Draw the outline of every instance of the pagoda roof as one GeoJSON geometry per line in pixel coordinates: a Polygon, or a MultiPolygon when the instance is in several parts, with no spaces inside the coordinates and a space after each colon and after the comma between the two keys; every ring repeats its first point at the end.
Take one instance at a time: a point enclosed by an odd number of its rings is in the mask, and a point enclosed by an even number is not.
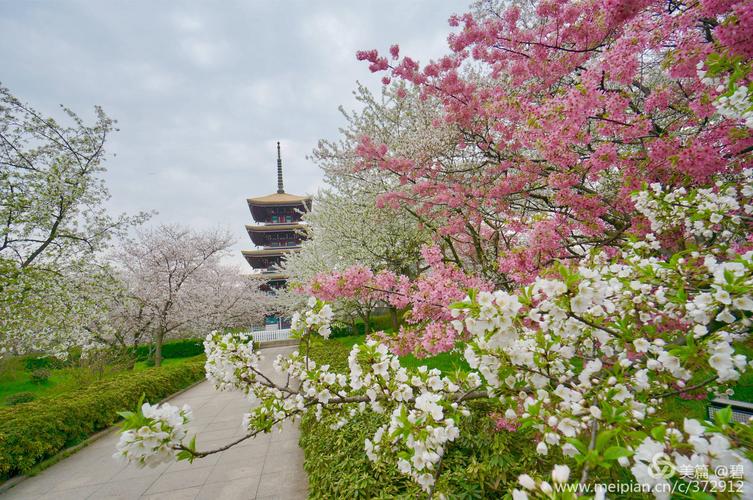
{"type": "Polygon", "coordinates": [[[254,250],[243,250],[241,251],[244,256],[254,257],[273,256],[281,255],[288,252],[300,249],[298,245],[297,247],[281,247],[272,249],[254,250]]]}
{"type": "Polygon", "coordinates": [[[287,193],[275,193],[264,196],[251,198],[246,199],[249,205],[265,206],[280,205],[295,205],[302,204],[306,202],[310,202],[312,198],[309,196],[300,196],[287,193]]]}
{"type": "Polygon", "coordinates": [[[302,224],[269,224],[265,225],[245,225],[247,232],[267,232],[290,231],[301,230],[306,227],[302,224]]]}

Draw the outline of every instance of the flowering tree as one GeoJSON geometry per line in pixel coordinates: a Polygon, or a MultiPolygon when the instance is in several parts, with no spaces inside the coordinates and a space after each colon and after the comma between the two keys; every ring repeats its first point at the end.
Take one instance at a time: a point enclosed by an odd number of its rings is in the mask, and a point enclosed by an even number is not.
{"type": "Polygon", "coordinates": [[[377,137],[362,136],[359,151],[364,169],[374,169],[399,178],[403,188],[384,198],[390,205],[406,205],[425,219],[440,221],[441,233],[457,242],[459,250],[492,271],[493,282],[508,289],[516,282],[530,282],[537,270],[559,259],[580,259],[593,246],[618,246],[636,225],[629,194],[648,181],[673,186],[707,182],[713,174],[736,171],[749,160],[752,138],[739,124],[750,111],[749,69],[750,46],[743,35],[748,14],[746,2],[711,3],[619,2],[556,3],[545,1],[534,5],[516,4],[502,9],[487,2],[479,4],[478,13],[451,18],[451,25],[463,27],[449,38],[452,53],[421,68],[411,57],[400,58],[397,45],[386,58],[371,50],[358,53],[374,71],[389,71],[391,77],[417,85],[424,99],[440,101],[445,111],[434,123],[444,131],[449,123],[461,136],[455,146],[467,161],[459,165],[437,156],[405,156],[377,137]],[[710,74],[697,75],[698,68],[721,76],[722,85],[712,85],[710,74]],[[728,108],[737,112],[714,113],[728,108]]]}
{"type": "MultiPolygon", "coordinates": [[[[360,113],[343,113],[348,123],[344,140],[337,142],[321,141],[312,156],[320,167],[330,188],[321,190],[317,195],[312,212],[304,214],[308,236],[300,251],[286,257],[284,268],[292,283],[309,283],[317,274],[332,271],[340,271],[355,265],[365,267],[374,272],[386,270],[411,277],[417,276],[425,267],[420,251],[422,245],[428,242],[429,231],[422,227],[419,220],[404,211],[378,206],[379,196],[398,186],[391,179],[374,172],[353,172],[359,160],[355,153],[358,136],[365,133],[376,134],[397,147],[411,147],[411,152],[422,145],[416,139],[430,122],[411,105],[395,100],[394,92],[386,89],[379,103],[364,86],[359,86],[357,97],[367,108],[360,113]]],[[[343,296],[335,302],[335,311],[339,316],[351,313],[362,318],[369,329],[367,317],[374,306],[385,303],[378,300],[355,302],[343,296]]],[[[398,329],[398,310],[390,307],[394,330],[398,329]]]]}
{"type": "Polygon", "coordinates": [[[233,240],[226,234],[217,231],[197,232],[180,226],[163,225],[153,229],[141,231],[135,240],[125,241],[120,251],[115,256],[114,261],[127,290],[121,306],[113,309],[113,318],[120,332],[131,331],[134,339],[142,338],[146,334],[152,339],[155,349],[155,365],[160,366],[162,345],[167,336],[215,328],[246,326],[262,317],[270,298],[259,289],[259,283],[251,278],[241,276],[238,271],[221,264],[220,260],[229,250],[233,240]]]}
{"type": "Polygon", "coordinates": [[[119,284],[114,279],[107,265],[93,258],[85,265],[81,261],[65,264],[54,269],[31,266],[21,270],[14,263],[0,259],[0,312],[0,356],[39,353],[65,358],[71,348],[78,347],[87,350],[97,346],[97,335],[93,329],[96,325],[103,324],[109,313],[108,302],[121,291],[119,284]]]}
{"type": "Polygon", "coordinates": [[[89,126],[71,110],[62,108],[71,125],[65,125],[43,115],[15,97],[4,87],[0,87],[0,233],[0,352],[45,351],[62,355],[68,347],[88,343],[85,325],[103,313],[98,306],[101,301],[102,283],[107,281],[107,270],[96,258],[97,253],[105,249],[109,238],[146,219],[146,215],[110,217],[102,206],[110,196],[100,175],[104,172],[105,144],[113,129],[113,122],[100,108],[96,107],[96,122],[89,126]]]}
{"type": "MultiPolygon", "coordinates": [[[[313,211],[303,215],[308,237],[303,243],[300,251],[287,255],[282,269],[293,284],[291,292],[297,293],[295,284],[308,284],[319,274],[346,269],[356,265],[376,272],[387,270],[413,277],[419,274],[422,266],[421,245],[427,241],[427,233],[419,229],[415,219],[395,210],[376,208],[374,194],[351,184],[340,183],[336,190],[321,190],[317,195],[313,211]]],[[[375,306],[386,303],[375,296],[372,300],[352,300],[344,295],[332,300],[337,301],[336,311],[355,312],[369,329],[369,317],[375,306]]],[[[397,329],[397,310],[392,308],[394,329],[397,329]]]]}
{"type": "MultiPolygon", "coordinates": [[[[726,394],[751,364],[737,348],[749,338],[753,313],[753,191],[750,59],[751,2],[583,2],[495,5],[483,2],[474,13],[450,19],[460,30],[449,37],[452,54],[422,68],[392,46],[389,60],[372,50],[358,53],[374,69],[415,85],[422,97],[442,103],[441,129],[460,133],[463,169],[432,156],[403,157],[369,136],[359,139],[360,171],[375,168],[398,177],[403,187],[382,197],[383,202],[438,223],[436,245],[452,243],[460,257],[477,263],[482,272],[447,262],[439,246],[425,248],[424,256],[431,269],[415,279],[354,269],[316,278],[307,310],[295,318],[293,328],[301,337],[301,350],[274,362],[291,383],[276,384],[258,369],[260,356],[245,337],[212,332],[206,339],[207,376],[220,389],[238,388],[259,400],[244,419],[247,439],[309,411],[336,416],[338,428],[359,412],[384,413],[386,423],[363,444],[369,460],[388,462],[422,486],[429,496],[443,493],[441,458],[457,439],[471,400],[484,399],[497,403],[506,429],[530,429],[536,454],[554,458],[556,466],[522,475],[510,486],[513,499],[605,497],[603,479],[620,479],[619,470],[629,471],[637,491],[668,499],[671,490],[693,498],[753,496],[753,430],[750,424],[733,422],[730,409],[718,412],[713,422],[668,421],[662,413],[667,400],[681,394],[726,394]],[[404,367],[387,345],[373,338],[352,348],[345,374],[317,364],[307,355],[312,336],[329,337],[332,308],[326,301],[342,295],[369,299],[375,294],[407,302],[416,320],[414,334],[439,338],[441,349],[461,349],[470,368],[453,374],[404,367]],[[703,465],[714,471],[703,485],[694,474],[703,465]]],[[[124,438],[118,456],[141,461],[144,441],[154,442],[154,425],[180,436],[183,424],[148,415],[149,407],[131,418],[144,422],[142,436],[124,438]]],[[[152,451],[188,460],[226,449],[198,451],[195,441],[178,438],[163,441],[152,451]]]]}
{"type": "MultiPolygon", "coordinates": [[[[457,130],[444,124],[441,104],[437,99],[426,98],[418,91],[402,85],[385,86],[380,97],[376,96],[360,83],[354,95],[364,109],[349,113],[341,110],[348,124],[342,130],[343,138],[337,142],[321,140],[314,152],[313,157],[324,172],[326,182],[345,195],[365,193],[373,200],[370,216],[377,220],[397,219],[403,228],[390,228],[404,234],[406,229],[415,235],[412,240],[424,242],[427,234],[434,234],[436,240],[440,242],[444,260],[467,272],[481,275],[493,281],[499,276],[482,261],[478,261],[460,251],[460,242],[445,229],[446,221],[438,217],[431,217],[402,202],[410,191],[410,180],[394,171],[371,168],[361,168],[364,164],[360,146],[364,137],[384,145],[396,155],[429,164],[435,162],[457,171],[465,171],[473,160],[466,150],[457,146],[462,137],[457,130]]],[[[391,271],[410,276],[404,267],[392,266],[391,271]]],[[[411,253],[406,252],[401,258],[405,260],[411,253]]]]}
{"type": "Polygon", "coordinates": [[[360,191],[358,187],[346,184],[338,186],[336,190],[321,190],[317,195],[313,211],[304,214],[303,218],[306,222],[307,240],[303,241],[301,251],[287,256],[283,269],[292,278],[302,283],[308,283],[316,274],[334,270],[342,270],[354,265],[363,265],[374,271],[388,270],[413,277],[420,275],[422,260],[420,248],[427,241],[427,235],[418,228],[415,219],[406,216],[403,212],[376,208],[375,194],[365,191],[360,191]]]}

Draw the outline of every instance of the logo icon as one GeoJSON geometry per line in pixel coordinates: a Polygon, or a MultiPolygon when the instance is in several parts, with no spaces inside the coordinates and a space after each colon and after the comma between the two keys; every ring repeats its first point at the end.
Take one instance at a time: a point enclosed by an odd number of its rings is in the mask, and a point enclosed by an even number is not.
{"type": "Polygon", "coordinates": [[[662,452],[663,453],[658,453],[653,456],[650,463],[647,468],[647,472],[649,476],[655,479],[668,479],[674,475],[676,471],[675,467],[670,456],[662,452]]]}

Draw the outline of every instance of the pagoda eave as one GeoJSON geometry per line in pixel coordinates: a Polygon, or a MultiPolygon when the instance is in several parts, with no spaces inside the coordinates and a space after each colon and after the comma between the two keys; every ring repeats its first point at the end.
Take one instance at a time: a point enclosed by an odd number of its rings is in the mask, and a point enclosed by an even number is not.
{"type": "Polygon", "coordinates": [[[296,206],[303,205],[310,206],[312,199],[310,196],[301,196],[284,193],[276,193],[260,197],[250,198],[246,200],[249,206],[296,206]]]}
{"type": "Polygon", "coordinates": [[[272,223],[265,225],[245,225],[247,232],[252,233],[274,232],[285,231],[291,231],[302,230],[306,227],[302,224],[276,224],[272,223]]]}
{"type": "Polygon", "coordinates": [[[255,257],[276,256],[280,256],[291,251],[300,250],[300,245],[295,247],[282,247],[273,249],[253,250],[242,250],[241,253],[246,257],[255,257]]]}

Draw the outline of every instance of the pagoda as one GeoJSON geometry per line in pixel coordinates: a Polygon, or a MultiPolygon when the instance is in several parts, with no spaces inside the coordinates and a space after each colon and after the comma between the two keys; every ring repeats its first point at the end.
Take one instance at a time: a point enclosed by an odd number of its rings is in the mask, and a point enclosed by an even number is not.
{"type": "MultiPolygon", "coordinates": [[[[262,287],[270,291],[285,286],[288,278],[278,269],[286,253],[299,250],[301,243],[305,237],[304,226],[301,222],[302,214],[310,210],[312,205],[312,197],[294,195],[285,192],[283,186],[282,162],[279,142],[277,142],[277,175],[278,187],[277,192],[269,195],[247,199],[247,203],[256,224],[245,226],[248,234],[257,249],[241,251],[243,255],[252,268],[259,270],[266,281],[262,287]]],[[[268,328],[272,318],[267,318],[268,328]]]]}

